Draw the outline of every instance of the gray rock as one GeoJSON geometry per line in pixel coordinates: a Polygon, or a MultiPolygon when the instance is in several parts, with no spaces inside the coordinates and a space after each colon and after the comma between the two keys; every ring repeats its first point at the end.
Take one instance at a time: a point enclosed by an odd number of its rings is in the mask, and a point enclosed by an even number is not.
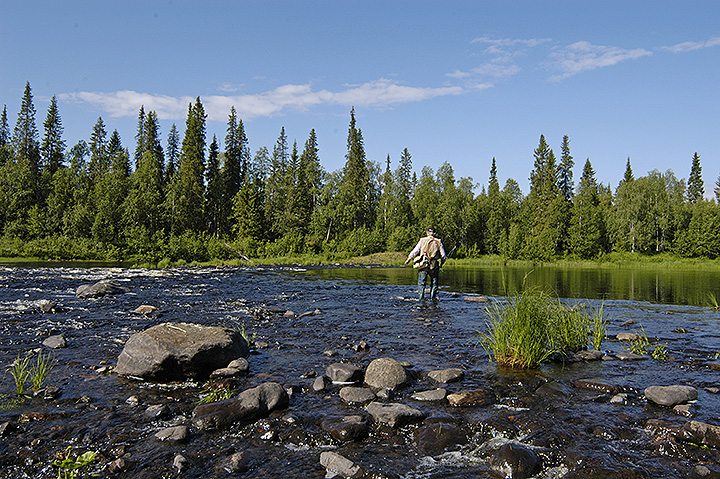
{"type": "Polygon", "coordinates": [[[132,312],[139,315],[149,315],[157,311],[157,308],[151,305],[141,305],[132,312]]]}
{"type": "Polygon", "coordinates": [[[271,411],[283,409],[289,404],[289,398],[285,389],[278,383],[268,382],[242,392],[235,397],[227,400],[196,406],[192,413],[192,421],[195,426],[202,430],[226,429],[235,423],[252,421],[269,415],[271,411]]]}
{"type": "Polygon", "coordinates": [[[616,358],[620,360],[627,360],[631,361],[636,360],[645,360],[649,358],[646,356],[633,353],[629,352],[620,352],[615,355],[616,358]]]}
{"type": "Polygon", "coordinates": [[[244,358],[239,358],[230,362],[227,367],[218,369],[211,373],[210,377],[220,378],[227,377],[233,377],[249,373],[249,362],[244,358]]]}
{"type": "Polygon", "coordinates": [[[442,388],[437,388],[437,389],[412,393],[411,398],[418,401],[435,402],[442,401],[446,398],[447,394],[446,389],[442,388]]]}
{"type": "Polygon", "coordinates": [[[337,440],[345,442],[348,441],[357,441],[367,436],[369,431],[369,423],[361,416],[348,416],[341,418],[328,418],[322,421],[321,428],[337,440]]]}
{"type": "Polygon", "coordinates": [[[0,437],[4,437],[17,428],[16,424],[12,422],[6,421],[7,422],[0,423],[0,437]]]}
{"type": "Polygon", "coordinates": [[[428,377],[438,383],[442,384],[454,382],[462,380],[464,377],[464,373],[461,369],[457,368],[449,368],[451,369],[435,370],[428,373],[428,377]]]}
{"type": "Polygon", "coordinates": [[[485,303],[489,302],[489,298],[485,296],[466,296],[462,299],[465,301],[472,302],[485,303]]]}
{"type": "Polygon", "coordinates": [[[248,469],[248,460],[244,451],[234,453],[221,463],[218,469],[222,470],[229,474],[242,473],[246,472],[248,469]]]}
{"type": "Polygon", "coordinates": [[[65,348],[67,345],[66,341],[63,335],[54,335],[45,339],[42,344],[46,347],[52,349],[56,349],[65,348]]]}
{"type": "Polygon", "coordinates": [[[720,426],[712,425],[697,421],[688,421],[677,434],[677,439],[683,441],[716,448],[720,447],[720,426]]]}
{"type": "Polygon", "coordinates": [[[492,396],[481,389],[477,389],[470,391],[464,391],[457,393],[449,394],[446,398],[451,406],[457,407],[480,406],[491,404],[495,401],[492,396]]]}
{"type": "Polygon", "coordinates": [[[639,339],[639,337],[637,334],[628,332],[622,332],[618,334],[617,333],[616,339],[620,341],[635,341],[639,339]]]}
{"type": "Polygon", "coordinates": [[[312,386],[312,390],[316,392],[322,392],[326,390],[330,382],[329,378],[325,376],[321,376],[316,378],[313,382],[312,386]]]}
{"type": "Polygon", "coordinates": [[[583,350],[574,354],[580,359],[586,361],[592,361],[601,360],[604,354],[600,351],[594,350],[583,350]]]}
{"type": "Polygon", "coordinates": [[[653,403],[664,406],[672,407],[679,404],[694,400],[698,398],[698,390],[690,386],[678,385],[673,385],[671,386],[651,386],[645,389],[644,393],[646,398],[653,403]]]}
{"type": "Polygon", "coordinates": [[[416,430],[414,434],[415,441],[419,449],[423,454],[430,455],[436,455],[453,448],[468,443],[467,434],[459,427],[453,424],[441,423],[433,423],[421,427],[416,430]]]}
{"type": "Polygon", "coordinates": [[[380,358],[372,361],[367,368],[365,372],[365,384],[373,388],[380,389],[386,388],[392,390],[396,389],[407,382],[409,378],[405,369],[398,361],[390,358],[380,358]]]}
{"type": "Polygon", "coordinates": [[[326,375],[332,382],[339,383],[349,383],[361,381],[363,376],[362,369],[355,365],[344,363],[333,363],[326,368],[326,375]]]}
{"type": "Polygon", "coordinates": [[[177,442],[186,442],[189,438],[189,431],[188,427],[183,425],[166,428],[160,431],[155,434],[155,438],[160,441],[177,442]]]}
{"type": "Polygon", "coordinates": [[[154,419],[164,419],[169,417],[172,415],[172,411],[168,405],[160,404],[162,405],[151,405],[145,410],[145,414],[147,418],[154,419]]]}
{"type": "Polygon", "coordinates": [[[508,443],[501,446],[498,450],[494,452],[490,459],[490,467],[495,471],[501,473],[503,477],[515,479],[525,479],[534,475],[539,472],[542,464],[540,457],[532,450],[520,445],[512,443],[508,443]]]}
{"type": "Polygon", "coordinates": [[[79,286],[76,291],[76,295],[81,298],[96,298],[109,295],[125,294],[128,290],[118,282],[113,280],[103,280],[91,285],[87,284],[79,286]]]}
{"type": "Polygon", "coordinates": [[[189,323],[162,323],[130,337],[120,355],[115,370],[117,374],[161,381],[181,380],[187,378],[205,379],[213,370],[226,366],[231,360],[249,355],[248,344],[238,332],[226,328],[205,326],[189,323]]]}
{"type": "Polygon", "coordinates": [[[421,411],[403,404],[395,403],[385,403],[373,402],[366,406],[366,411],[371,415],[376,422],[387,425],[393,428],[400,427],[413,422],[421,421],[426,416],[421,411]]]}
{"type": "Polygon", "coordinates": [[[361,468],[350,460],[332,451],[326,451],[321,453],[320,458],[320,464],[326,468],[327,473],[326,477],[330,477],[341,476],[349,479],[354,478],[358,478],[364,474],[361,468]]]}
{"type": "Polygon", "coordinates": [[[352,387],[348,386],[341,389],[339,393],[341,399],[346,403],[351,405],[364,404],[374,400],[376,396],[371,389],[360,387],[352,387]]]}
{"type": "Polygon", "coordinates": [[[178,473],[181,473],[187,463],[188,462],[186,458],[180,454],[178,454],[174,457],[173,462],[173,467],[177,469],[178,473]]]}
{"type": "Polygon", "coordinates": [[[51,313],[58,312],[64,308],[59,306],[56,302],[50,300],[44,299],[36,302],[35,305],[42,313],[51,313]]]}

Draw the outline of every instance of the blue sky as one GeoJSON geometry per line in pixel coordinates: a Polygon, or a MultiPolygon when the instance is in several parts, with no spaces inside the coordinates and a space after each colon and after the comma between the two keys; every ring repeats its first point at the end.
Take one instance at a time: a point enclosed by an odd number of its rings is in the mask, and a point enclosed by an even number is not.
{"type": "Polygon", "coordinates": [[[589,157],[599,181],[617,187],[629,156],[636,178],[653,169],[672,169],[679,178],[688,178],[693,153],[699,152],[708,197],[720,172],[720,2],[710,0],[422,1],[183,1],[4,1],[0,18],[0,105],[7,105],[11,129],[15,122],[26,80],[31,83],[40,131],[51,96],[57,96],[68,147],[89,136],[99,115],[110,132],[117,128],[125,146],[132,151],[139,107],[158,112],[164,144],[172,122],[183,132],[188,103],[199,95],[208,114],[208,144],[215,133],[222,142],[231,105],[243,120],[253,154],[262,145],[271,149],[282,128],[301,148],[313,127],[319,140],[321,164],[330,172],[343,167],[350,109],[354,106],[369,158],[383,165],[388,154],[394,169],[404,147],[411,152],[416,172],[426,165],[436,170],[446,161],[453,166],[456,178],[470,177],[480,185],[487,185],[492,157],[496,158],[501,186],[509,176],[527,193],[534,152],[543,133],[558,157],[563,135],[569,135],[576,184],[589,157]]]}

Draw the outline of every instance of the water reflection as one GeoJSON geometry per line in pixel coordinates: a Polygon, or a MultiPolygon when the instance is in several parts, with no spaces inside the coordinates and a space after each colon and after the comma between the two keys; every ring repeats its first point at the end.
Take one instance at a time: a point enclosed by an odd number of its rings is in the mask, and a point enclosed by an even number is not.
{"type": "MultiPolygon", "coordinates": [[[[441,290],[497,296],[512,294],[527,288],[540,289],[560,298],[581,298],[607,300],[649,301],[653,303],[707,306],[711,294],[720,299],[720,271],[661,267],[628,268],[622,267],[605,267],[521,266],[466,266],[460,267],[447,265],[441,272],[441,290]]],[[[417,276],[416,272],[410,268],[354,268],[350,269],[321,269],[309,271],[303,274],[341,280],[357,280],[381,283],[415,285],[417,276]]]]}

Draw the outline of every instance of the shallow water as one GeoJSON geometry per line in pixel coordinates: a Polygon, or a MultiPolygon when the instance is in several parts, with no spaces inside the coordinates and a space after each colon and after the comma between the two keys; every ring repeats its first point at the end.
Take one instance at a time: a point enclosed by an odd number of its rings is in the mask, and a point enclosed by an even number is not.
{"type": "MultiPolygon", "coordinates": [[[[100,451],[93,471],[107,477],[177,477],[172,461],[178,452],[189,460],[181,477],[214,477],[216,465],[235,451],[247,452],[247,470],[231,477],[325,477],[325,470],[319,463],[320,452],[332,449],[368,469],[407,478],[490,477],[486,441],[501,437],[536,447],[545,462],[539,477],[563,477],[568,471],[594,469],[622,473],[627,477],[685,477],[699,463],[717,464],[717,452],[664,440],[647,423],[654,418],[680,426],[687,420],[667,409],[645,404],[641,392],[649,385],[686,384],[698,388],[700,397],[693,407],[695,420],[717,424],[720,398],[706,389],[720,385],[720,372],[709,368],[720,348],[719,312],[682,299],[675,305],[665,293],[660,300],[637,301],[605,292],[579,296],[567,289],[565,302],[593,308],[602,304],[609,323],[608,336],[641,329],[667,346],[670,361],[601,361],[590,363],[544,365],[540,370],[522,372],[497,369],[478,342],[477,331],[485,330],[485,304],[465,300],[466,295],[485,294],[500,302],[503,281],[470,280],[476,273],[445,270],[440,303],[422,306],[415,299],[414,274],[411,269],[177,268],[164,270],[0,267],[0,366],[3,370],[20,355],[39,347],[47,335],[63,333],[69,346],[52,351],[57,362],[48,382],[63,389],[58,400],[32,399],[0,411],[0,422],[13,421],[19,428],[0,437],[0,478],[57,477],[57,470],[49,466],[56,454],[70,447],[100,451]],[[250,355],[251,373],[237,384],[241,390],[269,381],[298,386],[287,411],[248,426],[219,433],[194,432],[188,444],[167,444],[154,441],[153,434],[167,425],[186,424],[203,385],[191,382],[164,385],[134,381],[97,373],[97,367],[114,364],[125,342],[134,333],[168,320],[237,327],[269,346],[250,355]],[[462,448],[432,458],[423,456],[413,439],[414,425],[395,432],[376,426],[367,440],[340,445],[320,429],[323,417],[363,414],[362,408],[343,406],[335,388],[324,394],[309,392],[311,370],[320,376],[332,362],[350,362],[364,367],[380,356],[409,362],[417,373],[456,366],[465,370],[465,380],[446,386],[451,393],[479,388],[493,392],[496,405],[466,408],[418,403],[409,398],[411,393],[436,387],[419,378],[398,393],[395,401],[410,404],[431,416],[448,415],[468,432],[470,443],[462,448]],[[129,288],[127,293],[92,301],[75,297],[77,286],[113,278],[129,288]],[[575,379],[592,379],[632,393],[630,405],[612,405],[597,392],[573,387],[575,379]],[[149,404],[170,404],[174,416],[167,421],[149,421],[142,413],[149,404]],[[130,464],[125,472],[109,474],[106,465],[119,456],[130,464]],[[40,299],[58,302],[59,312],[42,314],[35,306],[40,299]],[[162,314],[145,317],[131,312],[141,304],[157,306],[162,314]],[[538,380],[552,383],[549,393],[537,393],[538,380]],[[352,348],[363,340],[371,346],[368,352],[357,352],[352,348]],[[141,404],[133,407],[125,401],[135,395],[141,404]],[[317,310],[322,314],[297,318],[303,312],[317,310]],[[272,440],[262,439],[268,430],[276,431],[272,440]],[[296,422],[281,419],[289,412],[296,422]]],[[[610,352],[624,351],[621,342],[606,338],[602,348],[610,352]]],[[[10,374],[3,374],[0,393],[10,394],[14,388],[10,374]]]]}

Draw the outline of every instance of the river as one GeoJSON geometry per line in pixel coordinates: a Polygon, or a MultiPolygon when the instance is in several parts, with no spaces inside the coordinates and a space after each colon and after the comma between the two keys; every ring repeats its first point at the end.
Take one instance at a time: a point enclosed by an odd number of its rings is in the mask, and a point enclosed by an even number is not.
{"type": "Polygon", "coordinates": [[[0,434],[0,479],[58,477],[52,460],[68,447],[99,452],[89,471],[104,477],[152,478],[171,477],[323,478],[327,471],[318,461],[322,451],[333,450],[381,477],[442,478],[504,477],[489,467],[488,443],[499,438],[516,441],[534,449],[543,461],[538,478],[586,477],[686,477],[701,466],[720,471],[718,451],[675,441],[670,433],[689,419],[672,410],[648,404],[641,393],[650,385],[686,384],[699,389],[699,399],[691,406],[692,419],[718,425],[720,373],[716,368],[720,342],[720,313],[708,303],[711,293],[720,298],[720,276],[715,272],[654,269],[564,268],[447,268],[442,271],[440,301],[435,305],[416,302],[415,274],[410,268],[190,267],[150,270],[126,268],[34,267],[0,267],[0,362],[2,369],[0,423],[12,424],[0,434]],[[193,432],[188,443],[168,444],[153,440],[155,432],[170,425],[186,424],[203,385],[192,382],[161,384],[134,381],[103,373],[101,367],[114,365],[125,342],[134,333],[164,321],[183,321],[240,328],[266,346],[250,354],[250,374],[240,380],[239,390],[272,380],[294,390],[288,410],[253,424],[218,433],[193,432]],[[525,287],[548,289],[570,306],[580,304],[590,309],[603,305],[609,331],[602,348],[609,358],[627,347],[614,337],[621,332],[642,332],[667,349],[668,360],[549,363],[534,371],[499,370],[479,344],[477,332],[486,330],[486,304],[468,300],[483,294],[502,305],[506,295],[525,287]],[[322,394],[311,392],[312,375],[321,375],[332,362],[349,362],[364,367],[380,356],[408,362],[418,378],[397,393],[393,401],[410,404],[432,418],[444,418],[463,429],[469,442],[432,456],[422,453],[415,437],[418,424],[394,430],[374,425],[368,438],[347,444],[334,440],[320,426],[325,417],[364,414],[364,408],[343,405],[336,387],[322,394]],[[34,398],[12,403],[14,385],[7,369],[14,359],[40,347],[45,337],[62,333],[68,346],[51,352],[57,362],[47,382],[62,389],[59,399],[34,398]],[[466,378],[446,386],[449,392],[482,389],[494,398],[491,405],[463,408],[415,402],[409,395],[436,387],[423,378],[427,370],[461,367],[466,378]],[[76,287],[105,279],[118,280],[129,292],[94,300],[77,298],[76,287]],[[581,378],[628,393],[626,404],[613,404],[607,395],[575,386],[581,378]],[[216,467],[235,451],[245,453],[245,467],[229,476],[216,467]],[[149,420],[143,413],[147,405],[168,404],[174,412],[169,419],[149,420]],[[154,305],[160,312],[147,316],[132,313],[140,304],[154,305]],[[42,313],[37,306],[42,299],[57,303],[56,312],[42,313]],[[188,460],[180,475],[172,462],[179,453],[188,460]],[[123,458],[125,467],[110,473],[110,462],[123,458]],[[369,351],[356,350],[362,340],[368,344],[369,351]]]}

